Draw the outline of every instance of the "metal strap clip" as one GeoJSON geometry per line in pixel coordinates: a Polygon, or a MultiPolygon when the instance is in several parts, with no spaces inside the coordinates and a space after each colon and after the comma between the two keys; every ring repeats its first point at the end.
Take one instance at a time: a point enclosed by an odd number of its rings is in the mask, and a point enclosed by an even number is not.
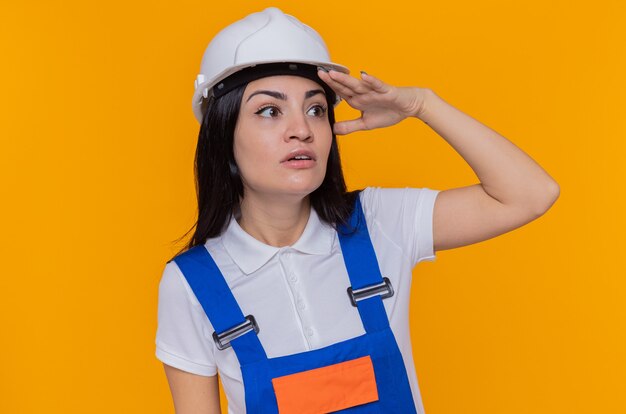
{"type": "Polygon", "coordinates": [[[258,334],[259,328],[255,319],[253,315],[249,315],[245,317],[246,321],[241,324],[235,326],[219,334],[215,331],[212,335],[218,349],[223,350],[231,346],[230,342],[235,339],[253,330],[258,334]]]}
{"type": "Polygon", "coordinates": [[[377,284],[368,286],[359,289],[353,290],[351,286],[347,290],[348,295],[350,298],[351,304],[356,307],[358,301],[372,297],[380,294],[382,300],[383,299],[388,298],[394,296],[394,291],[390,281],[387,277],[384,277],[382,283],[377,284]]]}

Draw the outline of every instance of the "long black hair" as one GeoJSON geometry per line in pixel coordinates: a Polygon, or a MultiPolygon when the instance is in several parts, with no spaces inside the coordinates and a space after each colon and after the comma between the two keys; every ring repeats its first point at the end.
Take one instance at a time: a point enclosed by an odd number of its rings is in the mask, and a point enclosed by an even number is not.
{"type": "MultiPolygon", "coordinates": [[[[225,229],[230,218],[239,208],[240,199],[244,196],[244,189],[234,157],[233,147],[234,133],[246,83],[217,98],[211,97],[205,100],[203,108],[203,119],[199,133],[195,157],[195,177],[198,208],[198,220],[179,240],[195,229],[193,236],[180,253],[198,245],[204,244],[208,238],[218,237],[225,229]]],[[[341,164],[336,136],[333,132],[331,146],[324,179],[321,185],[309,195],[311,206],[315,209],[321,220],[337,229],[339,225],[346,223],[351,213],[358,191],[347,192],[341,164]]],[[[334,107],[334,97],[327,94],[328,114],[331,131],[335,122],[334,107]]]]}

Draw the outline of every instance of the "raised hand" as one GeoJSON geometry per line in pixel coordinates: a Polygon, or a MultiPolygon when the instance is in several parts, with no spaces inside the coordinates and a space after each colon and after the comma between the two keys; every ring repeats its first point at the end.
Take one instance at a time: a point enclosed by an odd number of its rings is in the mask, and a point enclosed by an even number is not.
{"type": "Polygon", "coordinates": [[[358,79],[346,74],[332,70],[328,72],[322,69],[318,69],[318,76],[352,107],[361,111],[361,117],[356,119],[336,122],[334,128],[334,133],[342,135],[361,130],[367,130],[391,126],[410,116],[418,117],[424,111],[426,94],[426,89],[415,87],[397,87],[387,84],[375,77],[361,71],[361,78],[358,79]]]}

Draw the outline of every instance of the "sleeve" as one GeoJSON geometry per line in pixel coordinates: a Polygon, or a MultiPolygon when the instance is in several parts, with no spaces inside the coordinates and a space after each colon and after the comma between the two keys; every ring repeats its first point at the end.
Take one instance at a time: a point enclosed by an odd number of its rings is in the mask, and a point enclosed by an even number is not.
{"type": "Polygon", "coordinates": [[[440,191],[427,188],[391,188],[367,187],[362,191],[360,196],[368,227],[375,225],[394,243],[401,248],[407,258],[413,266],[424,260],[431,261],[435,260],[433,233],[433,216],[435,200],[440,191]]]}
{"type": "Polygon", "coordinates": [[[166,364],[197,375],[210,376],[216,375],[217,371],[215,360],[215,348],[209,334],[212,329],[209,321],[179,268],[173,260],[166,264],[159,286],[158,307],[158,326],[156,336],[156,358],[166,364]]]}

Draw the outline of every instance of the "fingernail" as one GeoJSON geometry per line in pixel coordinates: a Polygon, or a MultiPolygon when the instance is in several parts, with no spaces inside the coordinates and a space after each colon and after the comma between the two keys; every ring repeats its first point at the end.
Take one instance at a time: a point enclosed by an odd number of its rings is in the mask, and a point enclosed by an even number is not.
{"type": "Polygon", "coordinates": [[[359,72],[362,74],[368,75],[367,72],[366,72],[362,70],[359,72]]]}
{"type": "Polygon", "coordinates": [[[319,66],[317,68],[318,72],[320,70],[327,73],[329,72],[329,70],[323,67],[319,66]]]}

